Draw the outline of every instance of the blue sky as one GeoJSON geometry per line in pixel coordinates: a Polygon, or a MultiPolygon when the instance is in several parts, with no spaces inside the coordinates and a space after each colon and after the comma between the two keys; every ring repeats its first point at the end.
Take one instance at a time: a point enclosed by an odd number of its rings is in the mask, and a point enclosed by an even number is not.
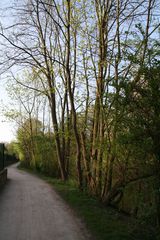
{"type": "MultiPolygon", "coordinates": [[[[16,132],[14,124],[11,122],[7,122],[7,121],[3,115],[2,113],[3,105],[4,103],[5,106],[8,105],[11,100],[10,100],[8,96],[5,88],[6,86],[6,81],[4,80],[4,76],[0,76],[0,142],[9,142],[15,139],[15,134],[16,132]],[[3,102],[3,104],[1,103],[3,102]]],[[[12,0],[4,0],[0,2],[0,9],[4,8],[2,7],[10,6],[10,5],[12,2],[12,0]]],[[[2,13],[0,17],[0,22],[5,23],[7,23],[6,17],[5,19],[2,15],[2,13]]]]}

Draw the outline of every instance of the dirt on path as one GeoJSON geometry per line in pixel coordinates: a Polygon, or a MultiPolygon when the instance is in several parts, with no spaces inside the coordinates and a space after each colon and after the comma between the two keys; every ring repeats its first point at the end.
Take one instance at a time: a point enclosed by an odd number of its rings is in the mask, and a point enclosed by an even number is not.
{"type": "Polygon", "coordinates": [[[68,206],[53,189],[50,185],[45,182],[37,177],[23,171],[18,170],[17,165],[13,165],[8,168],[8,181],[6,185],[0,191],[0,240],[86,240],[90,239],[90,236],[82,222],[74,215],[72,211],[68,206]]]}

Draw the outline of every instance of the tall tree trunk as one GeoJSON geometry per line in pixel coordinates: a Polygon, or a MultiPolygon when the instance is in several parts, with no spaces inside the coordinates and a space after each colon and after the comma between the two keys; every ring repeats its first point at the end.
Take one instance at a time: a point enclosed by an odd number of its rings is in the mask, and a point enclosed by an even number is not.
{"type": "Polygon", "coordinates": [[[93,167],[93,178],[95,179],[96,183],[96,189],[98,196],[101,192],[102,184],[102,172],[103,156],[104,134],[104,101],[105,83],[105,79],[107,68],[106,56],[107,50],[107,14],[106,14],[109,4],[104,1],[103,3],[96,1],[95,0],[96,12],[98,21],[97,26],[98,24],[99,44],[99,52],[98,71],[98,75],[96,81],[97,88],[95,104],[94,113],[93,123],[92,138],[91,160],[93,167]]]}
{"type": "Polygon", "coordinates": [[[60,136],[57,120],[56,111],[55,92],[54,94],[53,92],[53,88],[51,84],[51,81],[50,84],[50,88],[51,94],[50,92],[51,97],[51,101],[50,103],[52,119],[54,131],[55,137],[56,147],[58,160],[61,176],[62,180],[66,181],[66,175],[64,159],[62,155],[61,147],[60,136]]]}
{"type": "Polygon", "coordinates": [[[80,138],[78,130],[77,121],[77,116],[74,101],[74,94],[72,88],[72,84],[70,68],[70,60],[71,54],[70,56],[71,47],[70,43],[71,39],[70,29],[71,25],[71,1],[69,0],[67,0],[67,44],[66,63],[66,70],[67,84],[69,95],[70,102],[71,106],[72,114],[72,121],[73,127],[76,143],[76,153],[77,151],[76,157],[77,167],[78,179],[79,187],[82,191],[83,187],[83,179],[81,161],[81,149],[80,138]]]}

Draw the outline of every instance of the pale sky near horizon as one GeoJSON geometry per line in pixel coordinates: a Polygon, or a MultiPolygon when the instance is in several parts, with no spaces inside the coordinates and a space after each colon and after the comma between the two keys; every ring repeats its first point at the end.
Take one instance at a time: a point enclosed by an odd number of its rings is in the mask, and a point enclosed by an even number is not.
{"type": "Polygon", "coordinates": [[[0,77],[0,104],[1,102],[0,109],[0,142],[10,142],[15,139],[16,132],[15,125],[13,122],[9,122],[2,113],[2,109],[11,102],[11,100],[7,94],[6,89],[6,82],[2,79],[0,77]]]}

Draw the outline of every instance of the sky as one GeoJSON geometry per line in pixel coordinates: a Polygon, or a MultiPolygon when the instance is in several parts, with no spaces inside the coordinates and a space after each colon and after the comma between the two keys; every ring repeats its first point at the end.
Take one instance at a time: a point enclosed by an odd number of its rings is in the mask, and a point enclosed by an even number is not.
{"type": "Polygon", "coordinates": [[[1,76],[0,81],[0,143],[3,142],[10,142],[15,139],[16,132],[15,125],[14,123],[7,120],[2,112],[3,112],[4,107],[5,108],[7,112],[7,104],[9,107],[11,100],[8,95],[6,89],[6,82],[1,76]]]}
{"type": "MultiPolygon", "coordinates": [[[[4,107],[4,105],[7,106],[11,102],[11,100],[8,95],[6,89],[6,80],[4,80],[4,76],[2,75],[0,75],[0,143],[3,142],[10,142],[15,139],[16,132],[15,125],[13,122],[9,122],[5,117],[2,112],[4,107]]],[[[4,1],[0,1],[0,9],[2,9],[2,8],[10,5],[13,1],[14,0],[2,0],[4,1]]],[[[2,24],[7,24],[7,18],[4,18],[1,13],[0,20],[0,22],[4,23],[2,24]]],[[[7,107],[6,108],[5,106],[6,110],[7,110],[7,107]]]]}
{"type": "MultiPolygon", "coordinates": [[[[8,75],[7,71],[5,74],[1,75],[1,72],[0,75],[0,143],[6,142],[10,142],[13,140],[15,140],[16,133],[15,124],[12,122],[10,122],[7,120],[2,112],[3,112],[4,106],[9,106],[11,101],[11,100],[8,95],[6,89],[7,82],[6,81],[6,75],[8,75]]],[[[13,1],[4,0],[2,4],[2,2],[0,2],[0,8],[5,7],[3,6],[7,6],[13,1]]],[[[6,19],[0,16],[0,22],[4,23],[2,24],[6,24],[8,23],[6,19]]],[[[7,107],[5,107],[5,108],[7,112],[7,107]]],[[[1,45],[0,47],[1,49],[1,45]]]]}
{"type": "Polygon", "coordinates": [[[4,120],[1,116],[0,118],[0,143],[7,143],[12,141],[15,140],[15,130],[13,124],[12,124],[8,122],[3,122],[4,120]]]}

